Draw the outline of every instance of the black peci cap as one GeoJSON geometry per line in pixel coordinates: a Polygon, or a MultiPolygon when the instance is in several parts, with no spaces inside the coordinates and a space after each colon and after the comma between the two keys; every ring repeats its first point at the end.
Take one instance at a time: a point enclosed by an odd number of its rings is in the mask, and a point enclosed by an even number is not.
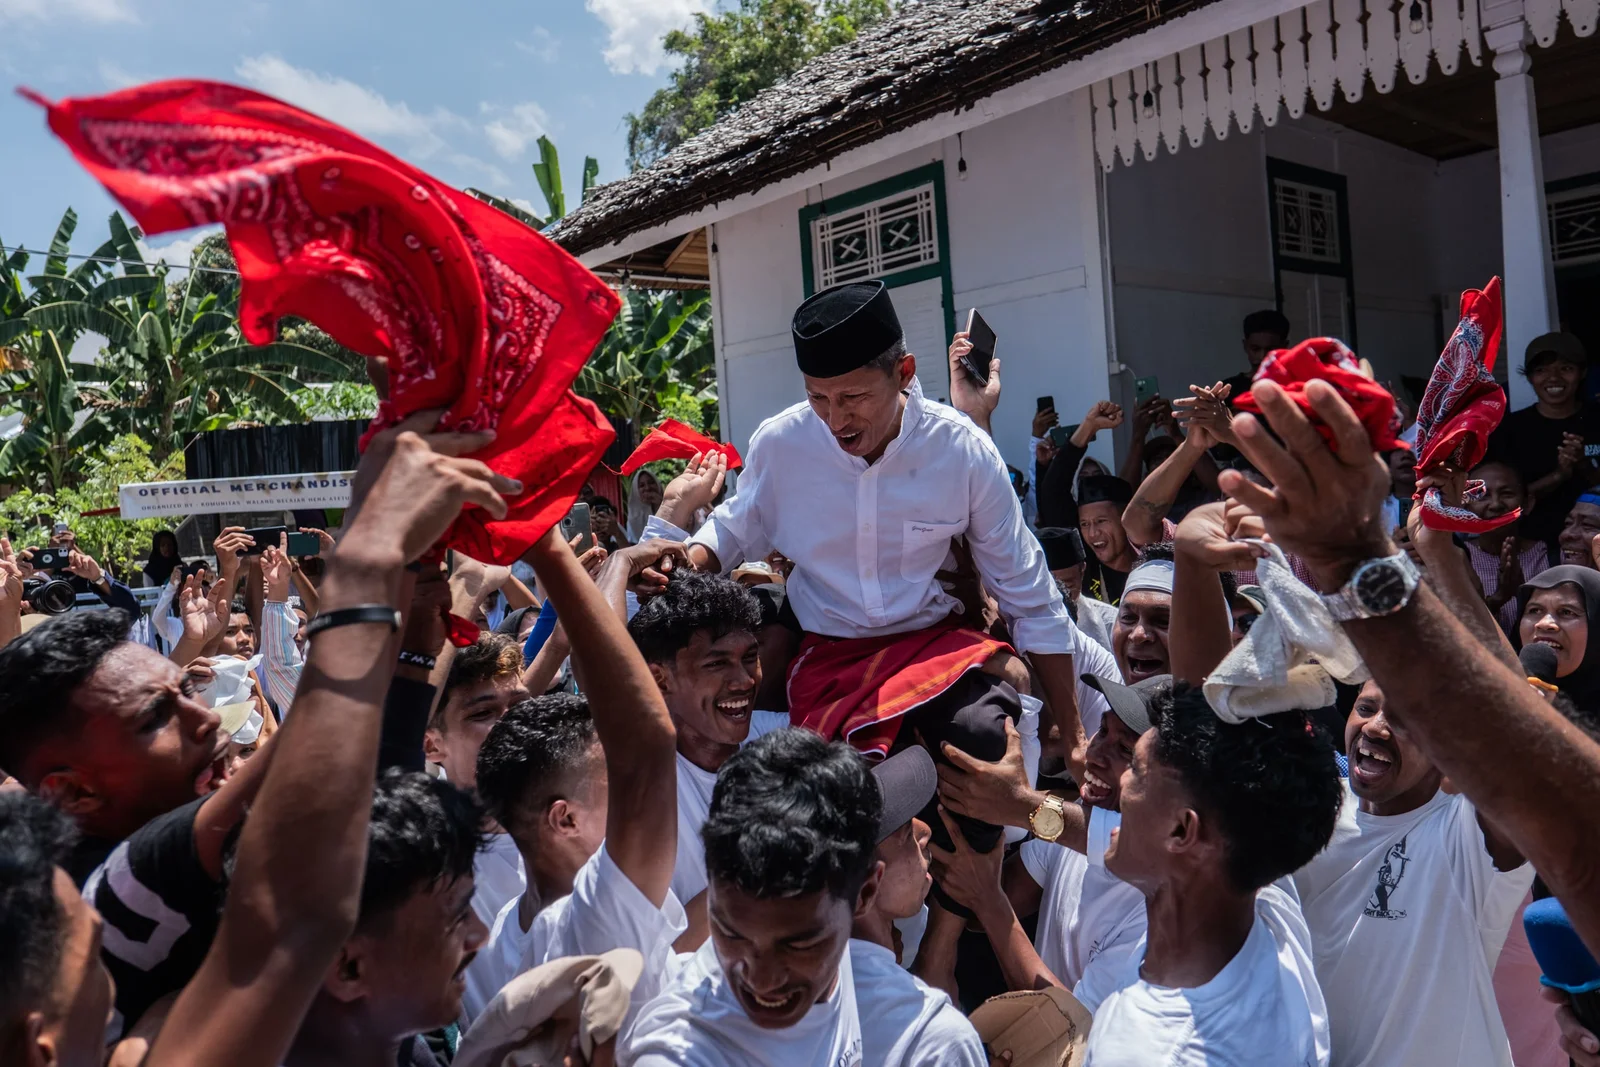
{"type": "Polygon", "coordinates": [[[903,338],[903,331],[885,285],[881,281],[847,283],[823,290],[803,302],[793,315],[792,330],[798,365],[804,375],[820,378],[837,377],[862,367],[883,354],[903,338]]]}
{"type": "Polygon", "coordinates": [[[1047,569],[1054,571],[1066,569],[1086,562],[1085,550],[1079,530],[1061,527],[1046,527],[1037,530],[1037,537],[1046,555],[1047,569]]]}

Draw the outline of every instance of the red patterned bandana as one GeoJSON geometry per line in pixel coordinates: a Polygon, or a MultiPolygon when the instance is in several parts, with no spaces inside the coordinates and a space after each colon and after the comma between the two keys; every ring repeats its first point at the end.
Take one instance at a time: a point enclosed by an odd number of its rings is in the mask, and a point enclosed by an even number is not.
{"type": "MultiPolygon", "coordinates": [[[[1407,446],[1396,437],[1399,426],[1393,397],[1382,387],[1363,374],[1353,352],[1339,340],[1324,337],[1305,340],[1292,348],[1270,352],[1257,369],[1255,380],[1267,379],[1278,383],[1312,423],[1331,447],[1335,446],[1332,431],[1321,422],[1304,392],[1308,382],[1319,379],[1329,382],[1353,409],[1370,436],[1374,450],[1386,452],[1407,446]]],[[[1238,409],[1258,414],[1261,410],[1250,391],[1235,401],[1238,409]]]]}
{"type": "MultiPolygon", "coordinates": [[[[1484,457],[1490,432],[1500,423],[1507,406],[1506,395],[1492,375],[1502,330],[1501,280],[1494,276],[1482,290],[1467,290],[1461,296],[1459,322],[1432,373],[1417,415],[1417,476],[1433,473],[1445,467],[1469,472],[1484,457]]],[[[1444,504],[1438,488],[1431,488],[1422,496],[1422,520],[1430,529],[1477,534],[1511,523],[1520,516],[1520,509],[1494,519],[1481,519],[1464,508],[1444,504]]],[[[1481,480],[1467,484],[1467,498],[1480,500],[1485,490],[1481,480]]]]}
{"type": "Polygon", "coordinates": [[[645,464],[667,459],[689,459],[696,455],[720,452],[726,455],[728,470],[737,470],[743,462],[737,450],[730,444],[719,443],[678,420],[668,418],[650,432],[630,455],[617,473],[622,476],[630,475],[645,464]]]}
{"type": "Polygon", "coordinates": [[[253,344],[271,343],[280,316],[305,317],[352,351],[387,359],[389,389],[367,437],[424,408],[446,407],[439,429],[496,432],[496,440],[474,456],[526,486],[504,520],[491,521],[469,508],[441,542],[485,563],[511,563],[564,515],[615,433],[594,405],[571,394],[569,386],[619,308],[618,297],[574,259],[529,227],[425,174],[338,126],[251,90],[204,81],[170,81],[54,104],[24,93],[49,108],[49,125],[149,234],[219,223],[225,227],[242,279],[239,315],[245,339],[253,344]]]}

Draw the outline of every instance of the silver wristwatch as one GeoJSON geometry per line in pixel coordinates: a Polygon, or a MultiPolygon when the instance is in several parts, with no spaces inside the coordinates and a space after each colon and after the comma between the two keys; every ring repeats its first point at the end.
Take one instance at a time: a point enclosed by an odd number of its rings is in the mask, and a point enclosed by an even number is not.
{"type": "Polygon", "coordinates": [[[1338,592],[1322,597],[1323,601],[1337,622],[1391,615],[1403,609],[1410,601],[1421,579],[1420,572],[1403,551],[1391,556],[1367,560],[1358,566],[1347,583],[1338,592]]]}

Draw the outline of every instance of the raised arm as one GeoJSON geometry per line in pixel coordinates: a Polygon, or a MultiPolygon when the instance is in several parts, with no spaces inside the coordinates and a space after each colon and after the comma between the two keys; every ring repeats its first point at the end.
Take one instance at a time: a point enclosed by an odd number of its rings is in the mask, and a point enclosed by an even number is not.
{"type": "Polygon", "coordinates": [[[1232,650],[1232,621],[1218,572],[1222,570],[1247,570],[1254,567],[1254,557],[1248,545],[1232,540],[1225,504],[1215,503],[1196,508],[1179,524],[1175,548],[1175,570],[1168,645],[1172,676],[1198,686],[1232,650]]]}
{"type": "Polygon", "coordinates": [[[525,558],[535,567],[541,588],[555,605],[584,674],[591,713],[606,758],[609,802],[605,847],[616,864],[652,903],[659,908],[666,899],[676,858],[677,800],[675,733],[666,708],[652,675],[601,587],[611,591],[643,577],[642,588],[661,577],[653,566],[664,557],[682,560],[682,547],[654,542],[621,550],[608,560],[598,587],[554,530],[538,542],[525,558]]]}
{"type": "MultiPolygon", "coordinates": [[[[1590,951],[1600,949],[1600,776],[1600,744],[1592,740],[1536,694],[1523,678],[1488,654],[1425,581],[1404,608],[1390,615],[1349,622],[1344,627],[1384,692],[1387,711],[1488,821],[1501,828],[1563,903],[1590,951]]],[[[1321,588],[1340,589],[1361,561],[1393,554],[1396,549],[1381,526],[1381,500],[1388,490],[1387,466],[1374,455],[1369,437],[1350,408],[1329,384],[1313,381],[1305,390],[1317,414],[1335,435],[1334,452],[1275,383],[1257,382],[1254,392],[1282,446],[1251,416],[1234,420],[1241,450],[1272,481],[1273,489],[1256,486],[1235,472],[1223,472],[1223,489],[1259,513],[1274,540],[1306,561],[1321,588]]]]}
{"type": "MultiPolygon", "coordinates": [[[[325,628],[314,637],[292,715],[270,745],[275,751],[256,805],[241,834],[237,863],[216,937],[197,975],[182,991],[146,1062],[147,1067],[227,1064],[231,1067],[276,1067],[282,1060],[358,913],[383,699],[394,670],[397,636],[392,620],[400,605],[403,567],[431,546],[468,502],[499,518],[507,507],[499,492],[522,488],[477,462],[443,456],[413,433],[371,443],[361,465],[381,467],[353,522],[362,535],[329,561],[324,619],[356,607],[373,606],[372,619],[325,628]]],[[[488,435],[441,435],[469,447],[481,447],[488,435]]]]}

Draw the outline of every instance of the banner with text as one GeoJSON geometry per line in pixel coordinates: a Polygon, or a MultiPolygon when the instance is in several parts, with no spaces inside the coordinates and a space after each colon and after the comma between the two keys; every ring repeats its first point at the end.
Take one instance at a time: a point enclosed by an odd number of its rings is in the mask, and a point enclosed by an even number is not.
{"type": "Polygon", "coordinates": [[[135,519],[175,515],[349,507],[354,471],[332,472],[126,484],[119,487],[120,518],[135,519]]]}

